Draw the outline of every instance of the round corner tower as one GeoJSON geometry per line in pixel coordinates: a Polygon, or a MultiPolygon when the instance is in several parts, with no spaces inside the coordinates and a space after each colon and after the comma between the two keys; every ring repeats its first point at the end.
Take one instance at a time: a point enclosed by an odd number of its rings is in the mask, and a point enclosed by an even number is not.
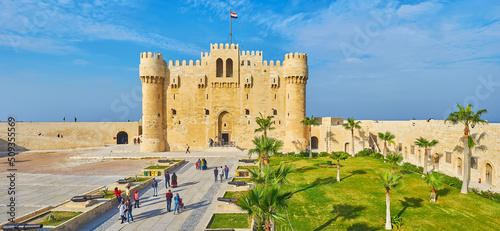
{"type": "Polygon", "coordinates": [[[286,116],[286,133],[284,146],[285,150],[296,151],[305,151],[307,144],[307,127],[300,122],[305,119],[306,113],[306,87],[308,75],[307,55],[302,53],[290,53],[285,55],[285,59],[283,63],[283,70],[285,82],[286,116]]]}
{"type": "Polygon", "coordinates": [[[163,112],[165,96],[164,90],[165,80],[167,76],[167,67],[166,63],[163,59],[161,54],[148,52],[148,53],[141,53],[139,73],[142,85],[142,136],[142,140],[140,148],[140,152],[161,152],[165,151],[165,135],[163,125],[165,116],[163,112]]]}

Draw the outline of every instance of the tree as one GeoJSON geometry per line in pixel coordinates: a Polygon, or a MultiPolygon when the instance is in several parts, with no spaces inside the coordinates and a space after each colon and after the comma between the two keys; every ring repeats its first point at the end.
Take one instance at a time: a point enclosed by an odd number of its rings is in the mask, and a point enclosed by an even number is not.
{"type": "Polygon", "coordinates": [[[380,179],[379,179],[381,187],[385,188],[386,192],[386,222],[385,229],[387,230],[391,230],[392,228],[390,210],[390,189],[396,187],[400,185],[401,176],[397,174],[393,174],[388,171],[386,171],[381,174],[380,175],[380,179]]]}
{"type": "Polygon", "coordinates": [[[445,178],[443,174],[440,174],[436,172],[432,172],[431,174],[426,174],[424,179],[425,183],[431,186],[431,197],[430,201],[432,202],[436,202],[436,195],[435,191],[436,189],[441,187],[445,182],[445,178]]]}
{"type": "Polygon", "coordinates": [[[269,165],[265,165],[261,170],[253,168],[249,169],[249,172],[254,182],[258,184],[277,184],[281,186],[284,182],[288,182],[287,177],[288,174],[294,171],[294,166],[290,164],[286,164],[280,163],[279,165],[274,167],[269,165]]]}
{"type": "Polygon", "coordinates": [[[239,198],[237,203],[242,209],[247,211],[249,216],[255,218],[259,223],[262,222],[264,223],[264,230],[269,231],[272,229],[272,223],[277,220],[280,221],[284,220],[284,214],[280,213],[280,212],[287,207],[287,201],[291,198],[292,194],[291,192],[283,192],[282,188],[278,184],[272,185],[262,185],[258,184],[258,185],[252,188],[244,194],[239,198]]]}
{"type": "Polygon", "coordinates": [[[389,144],[393,143],[392,144],[396,143],[392,140],[396,137],[394,135],[387,131],[384,133],[380,133],[379,131],[378,136],[379,138],[384,141],[384,146],[383,155],[386,156],[386,151],[388,142],[389,144]]]}
{"type": "MultiPolygon", "coordinates": [[[[485,145],[480,145],[480,141],[488,134],[484,132],[480,134],[476,133],[470,134],[468,137],[468,142],[469,157],[472,158],[473,154],[473,150],[476,151],[482,151],[487,150],[487,146],[485,145]]],[[[453,151],[463,152],[464,148],[461,146],[456,146],[453,151]]],[[[471,168],[471,164],[469,164],[468,173],[468,178],[470,179],[471,168]]]]}
{"type": "Polygon", "coordinates": [[[355,121],[353,117],[347,119],[347,123],[343,124],[343,127],[347,130],[351,130],[352,144],[352,151],[351,155],[353,156],[355,155],[354,134],[354,129],[361,129],[361,125],[360,127],[361,121],[355,121]]]}
{"type": "Polygon", "coordinates": [[[260,117],[256,117],[256,122],[259,126],[259,128],[255,129],[255,132],[259,132],[263,131],[264,133],[264,137],[267,137],[267,131],[270,131],[275,129],[276,128],[271,126],[276,122],[274,121],[273,120],[274,116],[267,116],[265,119],[261,112],[260,115],[260,117]]]}
{"type": "Polygon", "coordinates": [[[312,114],[310,117],[305,117],[305,119],[301,121],[302,124],[308,126],[309,128],[309,158],[312,158],[312,154],[311,141],[312,140],[311,133],[311,127],[314,126],[319,125],[316,121],[317,117],[316,119],[312,114]]]}
{"type": "Polygon", "coordinates": [[[395,172],[394,165],[402,161],[403,160],[402,156],[396,153],[391,153],[386,156],[386,160],[390,163],[391,163],[391,173],[393,173],[395,172]]]}
{"type": "Polygon", "coordinates": [[[474,128],[478,124],[487,124],[486,120],[481,119],[481,116],[486,113],[487,113],[487,109],[481,109],[475,113],[472,109],[472,105],[470,104],[465,108],[458,104],[457,105],[458,111],[452,112],[444,122],[450,122],[455,125],[458,124],[462,124],[464,127],[463,133],[464,135],[463,139],[464,151],[464,163],[465,169],[463,173],[463,182],[461,190],[461,193],[467,194],[468,192],[470,165],[469,147],[468,142],[469,142],[469,138],[470,127],[474,128]]]}
{"type": "Polygon", "coordinates": [[[346,153],[341,151],[342,152],[332,152],[330,155],[331,158],[337,161],[337,182],[340,182],[340,160],[344,160],[348,158],[350,156],[346,153]]]}
{"type": "Polygon", "coordinates": [[[261,137],[255,137],[253,141],[252,141],[255,146],[255,148],[249,150],[249,157],[251,157],[253,153],[257,154],[259,159],[260,159],[260,163],[259,168],[264,162],[268,164],[270,156],[275,154],[277,150],[278,150],[283,146],[283,142],[280,141],[273,138],[266,137],[262,135],[261,137]]]}
{"type": "Polygon", "coordinates": [[[419,139],[418,137],[414,143],[414,144],[420,147],[420,148],[424,148],[425,152],[424,153],[424,168],[423,173],[426,174],[427,172],[427,161],[429,156],[428,155],[428,151],[429,149],[437,144],[438,144],[438,140],[436,140],[428,141],[428,140],[421,137],[419,139]]]}

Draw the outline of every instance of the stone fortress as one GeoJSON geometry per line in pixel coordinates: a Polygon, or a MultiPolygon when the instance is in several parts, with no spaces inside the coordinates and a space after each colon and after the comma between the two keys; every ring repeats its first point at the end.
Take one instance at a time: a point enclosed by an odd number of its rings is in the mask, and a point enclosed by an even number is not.
{"type": "MultiPolygon", "coordinates": [[[[273,115],[276,129],[267,134],[284,142],[282,152],[304,151],[309,143],[308,129],[299,122],[306,116],[306,84],[309,78],[308,73],[307,58],[306,54],[292,53],[286,54],[283,61],[263,61],[263,53],[259,51],[240,51],[237,44],[210,44],[210,53],[201,53],[201,60],[194,61],[164,61],[161,54],[148,52],[140,54],[140,76],[143,92],[143,117],[142,122],[29,123],[21,122],[16,125],[16,144],[19,150],[43,150],[101,146],[125,143],[133,145],[132,138],[142,136],[141,152],[185,151],[186,145],[190,146],[192,151],[209,149],[210,138],[218,144],[233,145],[242,149],[252,149],[252,139],[263,133],[253,133],[258,126],[254,120],[261,112],[264,116],[273,115]],[[58,138],[57,134],[64,134],[64,138],[58,138]]],[[[360,129],[354,131],[355,141],[351,143],[351,132],[342,128],[343,118],[321,117],[316,121],[321,125],[312,127],[311,133],[312,139],[311,146],[314,152],[350,151],[353,144],[357,152],[370,146],[381,152],[384,147],[383,142],[377,139],[377,133],[388,131],[396,135],[395,144],[388,146],[389,151],[401,153],[405,161],[423,167],[425,157],[424,150],[414,145],[415,139],[423,137],[429,140],[436,139],[440,143],[432,149],[428,158],[428,169],[442,172],[448,175],[462,178],[463,164],[463,153],[455,150],[456,146],[462,145],[459,139],[463,136],[463,126],[453,125],[440,120],[379,121],[363,120],[360,129]]],[[[479,125],[472,129],[470,133],[488,133],[480,143],[488,148],[484,151],[473,150],[471,182],[477,184],[481,177],[481,184],[499,188],[500,184],[500,123],[491,123],[487,125],[479,125]]],[[[7,123],[0,121],[0,151],[7,151],[7,123]]]]}
{"type": "Polygon", "coordinates": [[[201,53],[201,60],[194,61],[164,61],[162,54],[152,53],[142,53],[140,59],[140,76],[143,91],[143,142],[141,152],[184,151],[187,145],[195,149],[207,149],[211,138],[216,144],[230,144],[245,149],[251,148],[256,126],[255,119],[261,113],[266,116],[274,115],[277,129],[271,132],[271,136],[284,141],[284,150],[291,151],[304,150],[307,144],[307,129],[299,123],[305,116],[306,85],[308,77],[307,55],[300,53],[286,54],[283,62],[263,61],[263,51],[240,51],[239,46],[234,44],[210,44],[210,53],[201,53]]]}

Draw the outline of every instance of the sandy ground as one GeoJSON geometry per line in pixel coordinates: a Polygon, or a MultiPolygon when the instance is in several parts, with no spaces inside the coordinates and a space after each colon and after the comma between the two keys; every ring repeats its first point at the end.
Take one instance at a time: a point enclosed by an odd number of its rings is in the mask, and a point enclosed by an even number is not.
{"type": "MultiPolygon", "coordinates": [[[[143,160],[79,160],[69,159],[69,157],[91,152],[96,150],[85,150],[83,151],[74,151],[38,152],[20,153],[16,155],[16,167],[20,173],[43,174],[66,175],[94,176],[97,175],[120,175],[127,176],[139,174],[141,169],[148,166],[151,163],[157,162],[153,159],[143,160]]],[[[6,172],[9,167],[7,157],[0,157],[0,172],[6,172]]]]}

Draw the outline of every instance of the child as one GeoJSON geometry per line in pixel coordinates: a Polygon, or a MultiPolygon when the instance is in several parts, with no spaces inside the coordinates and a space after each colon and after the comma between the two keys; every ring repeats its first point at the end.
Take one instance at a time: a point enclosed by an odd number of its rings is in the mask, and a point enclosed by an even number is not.
{"type": "Polygon", "coordinates": [[[133,196],[134,202],[135,202],[134,207],[135,208],[139,208],[139,195],[138,190],[135,190],[135,192],[133,196]]]}

